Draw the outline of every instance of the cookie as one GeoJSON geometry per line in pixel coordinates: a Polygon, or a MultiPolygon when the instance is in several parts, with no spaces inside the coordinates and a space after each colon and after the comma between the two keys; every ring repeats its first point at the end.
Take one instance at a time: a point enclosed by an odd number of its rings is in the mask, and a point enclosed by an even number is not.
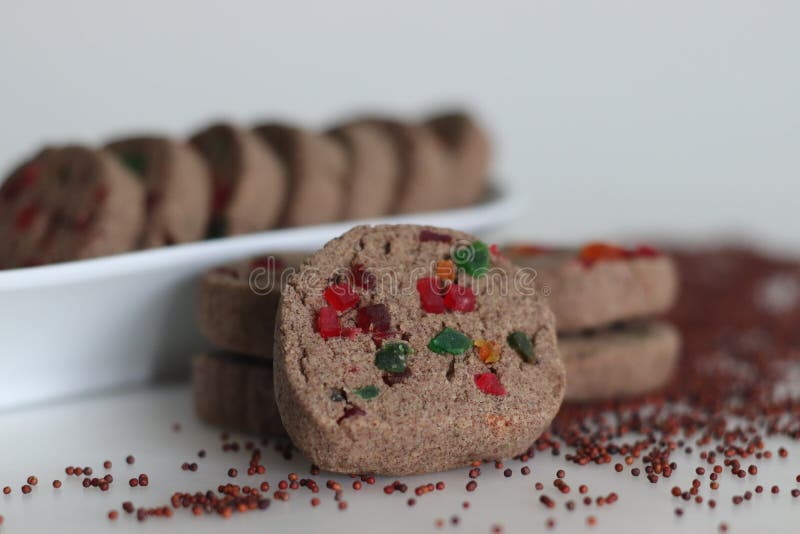
{"type": "Polygon", "coordinates": [[[454,206],[466,206],[479,202],[485,195],[488,186],[491,157],[491,146],[489,136],[473,117],[462,111],[450,111],[431,117],[426,121],[426,125],[430,128],[446,147],[451,161],[450,167],[453,199],[454,206]]]}
{"type": "Polygon", "coordinates": [[[547,301],[556,317],[559,332],[575,332],[586,329],[595,329],[617,322],[661,314],[672,306],[677,296],[678,276],[672,259],[651,247],[643,246],[633,249],[625,249],[609,244],[591,243],[578,250],[552,250],[529,245],[517,245],[504,248],[503,253],[520,266],[535,269],[536,284],[547,296],[547,301]]]}
{"type": "Polygon", "coordinates": [[[608,400],[640,395],[654,391],[666,385],[673,375],[678,363],[681,342],[679,332],[667,323],[652,321],[631,324],[586,334],[559,337],[559,349],[567,371],[567,385],[565,399],[569,401],[589,401],[608,400]]]}
{"type": "Polygon", "coordinates": [[[24,267],[96,257],[130,251],[136,247],[142,232],[145,217],[144,190],[140,182],[108,152],[77,146],[47,149],[21,166],[4,182],[0,194],[0,268],[24,267]]]}
{"type": "Polygon", "coordinates": [[[301,254],[282,254],[265,256],[209,270],[201,277],[198,298],[198,317],[201,333],[215,345],[226,350],[267,358],[273,358],[275,318],[280,294],[280,287],[287,274],[285,270],[296,268],[306,256],[301,254]]]}
{"type": "Polygon", "coordinates": [[[403,122],[384,118],[364,119],[381,127],[391,137],[400,167],[396,193],[395,213],[410,213],[434,211],[451,207],[457,204],[456,196],[450,178],[451,170],[446,148],[432,130],[420,124],[403,122]]]}
{"type": "Polygon", "coordinates": [[[275,153],[251,132],[228,124],[217,124],[195,134],[189,142],[202,154],[210,168],[212,180],[211,221],[208,231],[209,237],[229,236],[261,231],[274,227],[279,222],[288,189],[286,170],[275,153]]]}
{"type": "Polygon", "coordinates": [[[193,393],[196,413],[201,420],[209,424],[254,435],[284,435],[274,396],[272,363],[268,360],[251,358],[233,353],[217,352],[209,354],[201,354],[194,357],[192,367],[193,393]]]}
{"type": "Polygon", "coordinates": [[[209,171],[202,157],[191,146],[166,137],[142,136],[116,140],[108,144],[106,148],[117,156],[145,184],[147,217],[141,245],[145,248],[195,241],[205,237],[210,213],[211,184],[209,171]]]}
{"type": "Polygon", "coordinates": [[[345,200],[344,183],[347,162],[345,153],[342,147],[329,138],[306,130],[283,124],[270,123],[259,126],[255,130],[256,134],[278,155],[287,171],[289,179],[289,189],[288,198],[281,219],[281,226],[292,227],[329,223],[339,220],[345,200]]]}
{"type": "Polygon", "coordinates": [[[345,197],[342,218],[348,220],[372,218],[382,216],[390,213],[396,201],[396,192],[400,167],[397,152],[392,141],[385,129],[365,121],[354,121],[334,128],[327,133],[344,147],[347,157],[347,171],[345,177],[345,197]]]}
{"type": "Polygon", "coordinates": [[[286,429],[296,446],[319,467],[336,472],[397,475],[447,470],[476,460],[509,457],[523,453],[548,425],[560,407],[565,387],[565,370],[557,352],[554,319],[541,298],[514,283],[518,269],[471,236],[451,230],[408,225],[357,226],[310,257],[289,280],[281,296],[276,333],[275,370],[276,400],[286,429]]]}

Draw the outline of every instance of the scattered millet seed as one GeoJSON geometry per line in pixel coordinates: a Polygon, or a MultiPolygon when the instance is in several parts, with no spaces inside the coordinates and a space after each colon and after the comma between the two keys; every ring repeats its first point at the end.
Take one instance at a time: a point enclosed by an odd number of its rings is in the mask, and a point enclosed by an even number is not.
{"type": "Polygon", "coordinates": [[[535,486],[535,489],[541,491],[544,487],[542,483],[540,482],[536,482],[534,486],[535,486]]]}
{"type": "Polygon", "coordinates": [[[116,521],[118,517],[118,513],[116,510],[112,510],[108,512],[108,519],[112,521],[116,521]]]}
{"type": "Polygon", "coordinates": [[[638,468],[633,468],[631,471],[631,475],[637,477],[640,475],[640,469],[638,468]]]}
{"type": "Polygon", "coordinates": [[[320,503],[320,499],[316,497],[313,497],[310,502],[311,506],[315,507],[319,505],[320,503]]]}
{"type": "Polygon", "coordinates": [[[559,479],[563,479],[565,476],[565,472],[563,469],[559,469],[556,473],[556,477],[559,479]]]}
{"type": "Polygon", "coordinates": [[[473,480],[470,480],[466,485],[466,490],[470,492],[474,491],[477,487],[477,482],[473,480]]]}
{"type": "Polygon", "coordinates": [[[521,469],[521,474],[524,475],[529,475],[531,471],[529,467],[527,466],[523,466],[521,469]]]}
{"type": "Polygon", "coordinates": [[[773,485],[771,489],[771,493],[774,494],[778,494],[780,490],[778,485],[773,485]]]}
{"type": "Polygon", "coordinates": [[[238,470],[234,468],[230,468],[227,473],[230,478],[234,478],[238,476],[238,470]]]}
{"type": "Polygon", "coordinates": [[[615,471],[618,472],[622,472],[623,468],[623,465],[620,463],[616,463],[614,467],[615,471]]]}
{"type": "Polygon", "coordinates": [[[676,516],[681,517],[679,516],[683,516],[684,510],[680,508],[676,508],[674,512],[676,516]]]}
{"type": "Polygon", "coordinates": [[[126,513],[130,514],[134,512],[134,507],[131,501],[126,501],[122,503],[122,508],[126,513]]]}
{"type": "Polygon", "coordinates": [[[131,465],[135,463],[135,459],[133,455],[128,455],[125,460],[127,464],[131,465]]]}
{"type": "Polygon", "coordinates": [[[61,480],[55,479],[52,483],[53,488],[57,489],[61,488],[62,484],[61,480]]]}
{"type": "Polygon", "coordinates": [[[3,494],[8,495],[10,494],[12,490],[11,487],[7,486],[3,487],[3,494]]]}
{"type": "Polygon", "coordinates": [[[506,478],[507,478],[511,477],[513,473],[511,469],[510,468],[506,468],[503,473],[506,478]]]}
{"type": "Polygon", "coordinates": [[[26,484],[21,487],[22,494],[30,494],[32,490],[31,486],[27,484],[26,484]]]}
{"type": "Polygon", "coordinates": [[[38,483],[38,478],[35,476],[32,475],[27,478],[27,483],[31,485],[32,486],[36,486],[38,483]]]}
{"type": "Polygon", "coordinates": [[[586,522],[588,526],[592,527],[596,525],[597,521],[596,517],[591,515],[587,517],[586,522]]]}
{"type": "Polygon", "coordinates": [[[551,529],[552,529],[555,527],[556,523],[555,519],[551,518],[548,518],[545,523],[546,528],[551,529]]]}
{"type": "Polygon", "coordinates": [[[407,505],[410,506],[414,506],[416,503],[417,502],[415,498],[409,498],[407,501],[407,505]]]}
{"type": "Polygon", "coordinates": [[[464,501],[463,503],[462,501],[462,508],[465,509],[469,509],[470,507],[470,503],[468,501],[464,501]]]}
{"type": "Polygon", "coordinates": [[[109,460],[105,460],[103,464],[104,468],[107,469],[111,469],[112,467],[112,462],[109,460]]]}
{"type": "Polygon", "coordinates": [[[341,510],[346,510],[348,506],[347,502],[345,501],[340,501],[338,504],[338,509],[341,510]]]}
{"type": "Polygon", "coordinates": [[[755,488],[755,492],[758,494],[761,494],[763,491],[763,486],[759,485],[758,484],[755,488]]]}
{"type": "Polygon", "coordinates": [[[129,486],[132,487],[137,487],[139,484],[139,482],[137,478],[131,478],[129,481],[129,486]]]}

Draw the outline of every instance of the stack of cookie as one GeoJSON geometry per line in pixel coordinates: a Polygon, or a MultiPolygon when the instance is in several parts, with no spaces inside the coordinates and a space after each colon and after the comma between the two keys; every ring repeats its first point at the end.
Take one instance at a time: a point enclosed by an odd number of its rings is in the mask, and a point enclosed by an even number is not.
{"type": "Polygon", "coordinates": [[[201,331],[220,350],[195,356],[193,362],[193,383],[196,412],[201,419],[213,425],[257,435],[284,434],[275,402],[272,363],[275,322],[281,287],[290,273],[300,264],[304,256],[298,254],[270,255],[212,269],[201,277],[199,290],[198,319],[201,331]]]}
{"type": "Polygon", "coordinates": [[[502,252],[518,265],[531,269],[530,275],[535,277],[537,290],[544,293],[556,319],[559,338],[559,349],[567,370],[566,400],[585,402],[621,398],[645,394],[663,386],[668,382],[677,366],[681,342],[679,332],[669,324],[652,318],[668,311],[676,300],[678,281],[677,271],[671,258],[648,246],[627,249],[606,243],[590,243],[578,250],[553,249],[530,245],[506,246],[502,252]]]}
{"type": "Polygon", "coordinates": [[[18,167],[0,186],[0,269],[67,261],[199,240],[208,237],[230,236],[276,228],[310,225],[404,213],[431,211],[468,205],[479,201],[487,190],[491,142],[482,127],[467,112],[455,111],[436,115],[418,122],[376,117],[351,119],[319,133],[284,123],[266,123],[251,129],[226,123],[210,126],[192,135],[187,142],[159,135],[128,137],[111,141],[102,148],[70,146],[43,150],[18,167]]]}
{"type": "Polygon", "coordinates": [[[398,475],[444,470],[488,458],[507,458],[524,453],[551,422],[561,405],[565,388],[565,370],[557,351],[554,319],[542,297],[520,290],[498,291],[494,284],[518,278],[519,268],[475,237],[448,229],[403,225],[387,226],[357,226],[302,262],[286,256],[218,268],[201,279],[200,324],[207,338],[229,351],[195,357],[194,388],[197,412],[205,422],[254,433],[286,432],[294,444],[316,465],[335,472],[398,475]],[[289,272],[280,285],[268,276],[289,272]]]}

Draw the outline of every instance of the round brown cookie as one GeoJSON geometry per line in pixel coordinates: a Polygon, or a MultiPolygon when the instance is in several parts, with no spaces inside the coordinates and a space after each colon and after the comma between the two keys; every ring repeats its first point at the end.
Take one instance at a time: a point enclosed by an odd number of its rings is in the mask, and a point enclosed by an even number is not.
{"type": "Polygon", "coordinates": [[[285,270],[296,268],[307,256],[302,254],[282,254],[264,256],[209,270],[201,277],[198,300],[198,319],[201,331],[213,344],[226,350],[267,358],[272,358],[276,312],[280,295],[280,286],[288,274],[285,270]]]}
{"type": "Polygon", "coordinates": [[[310,257],[289,280],[281,296],[276,334],[275,373],[276,397],[283,422],[295,445],[318,466],[335,472],[397,475],[445,470],[481,459],[510,457],[524,452],[549,424],[563,399],[566,372],[556,350],[554,318],[541,299],[516,283],[518,269],[470,235],[451,230],[407,225],[355,227],[310,257]]]}
{"type": "Polygon", "coordinates": [[[256,435],[285,435],[274,398],[272,362],[226,352],[211,353],[194,356],[192,369],[193,373],[193,390],[196,413],[201,420],[212,425],[256,435]]]}
{"type": "Polygon", "coordinates": [[[205,162],[193,147],[166,137],[142,136],[117,140],[108,144],[106,148],[117,156],[134,174],[142,179],[146,193],[147,220],[142,238],[142,246],[148,248],[194,241],[205,237],[208,224],[211,193],[210,173],[205,162]]]}
{"type": "Polygon", "coordinates": [[[281,225],[291,227],[320,224],[334,222],[340,218],[345,199],[344,184],[347,163],[345,153],[341,146],[329,138],[295,127],[283,124],[271,123],[258,126],[255,130],[262,140],[277,153],[287,170],[289,178],[289,194],[281,219],[281,225]]]}
{"type": "Polygon", "coordinates": [[[396,192],[395,213],[409,213],[434,211],[454,206],[457,202],[450,178],[451,167],[445,146],[431,130],[423,125],[382,118],[366,119],[383,128],[390,136],[393,142],[400,168],[396,192]]]}
{"type": "Polygon", "coordinates": [[[354,121],[337,127],[329,131],[329,135],[345,148],[348,159],[345,187],[345,200],[342,214],[343,220],[363,219],[382,216],[390,213],[396,201],[396,191],[400,166],[397,153],[392,140],[384,129],[375,124],[364,121],[354,121]]]}
{"type": "Polygon", "coordinates": [[[482,199],[487,190],[491,159],[491,146],[489,136],[476,120],[467,113],[460,111],[453,111],[440,114],[428,119],[425,124],[436,134],[446,147],[451,158],[451,189],[454,196],[454,205],[463,206],[475,203],[482,199]]]}
{"type": "Polygon", "coordinates": [[[649,321],[579,335],[559,336],[559,349],[567,371],[567,386],[565,400],[578,402],[606,400],[646,394],[662,387],[670,380],[678,363],[681,342],[679,332],[668,323],[649,321]]]}
{"type": "Polygon", "coordinates": [[[228,124],[216,124],[192,136],[190,142],[204,157],[210,168],[212,180],[211,209],[211,221],[208,231],[209,237],[236,235],[260,231],[274,227],[279,221],[288,190],[286,171],[277,155],[251,132],[228,124]]]}
{"type": "Polygon", "coordinates": [[[667,311],[674,303],[677,295],[678,275],[672,259],[650,247],[643,246],[636,249],[624,249],[613,245],[592,243],[577,251],[548,249],[530,245],[517,245],[506,247],[503,251],[513,262],[523,267],[534,269],[536,282],[540,290],[547,295],[547,301],[556,317],[558,332],[571,332],[599,328],[617,322],[660,314],[667,311]]]}
{"type": "Polygon", "coordinates": [[[76,146],[47,149],[15,171],[0,191],[3,216],[0,220],[0,241],[4,242],[0,266],[6,268],[30,266],[88,258],[130,251],[137,246],[144,222],[144,192],[141,183],[108,152],[76,146]]]}

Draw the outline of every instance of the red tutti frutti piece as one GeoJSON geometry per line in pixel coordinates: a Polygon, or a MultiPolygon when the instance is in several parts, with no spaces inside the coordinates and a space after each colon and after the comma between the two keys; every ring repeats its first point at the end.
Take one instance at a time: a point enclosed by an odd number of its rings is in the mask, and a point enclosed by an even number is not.
{"type": "Polygon", "coordinates": [[[29,205],[18,213],[15,222],[15,226],[18,230],[27,231],[31,226],[41,211],[39,207],[35,205],[29,205]]]}
{"type": "Polygon", "coordinates": [[[324,339],[341,336],[342,330],[336,310],[330,307],[322,307],[319,311],[317,316],[316,323],[317,330],[324,339]]]}
{"type": "Polygon", "coordinates": [[[448,288],[444,299],[444,303],[447,308],[452,311],[465,312],[470,312],[474,310],[476,302],[475,296],[472,290],[469,286],[462,286],[455,284],[451,284],[448,288]]]}
{"type": "Polygon", "coordinates": [[[399,333],[392,331],[387,331],[383,332],[377,331],[372,332],[372,339],[378,348],[382,347],[383,342],[388,339],[396,337],[399,333]]]}
{"type": "Polygon", "coordinates": [[[354,264],[351,268],[354,284],[363,289],[371,289],[375,287],[376,281],[374,274],[370,272],[361,264],[354,264]]]}
{"type": "Polygon", "coordinates": [[[660,251],[654,247],[647,245],[639,245],[634,249],[633,254],[636,257],[657,257],[661,255],[660,251]]]}
{"type": "Polygon", "coordinates": [[[494,373],[490,372],[486,372],[484,373],[475,375],[474,380],[477,387],[484,393],[497,396],[503,396],[507,394],[506,390],[494,373]]]}
{"type": "Polygon", "coordinates": [[[417,290],[419,294],[422,308],[429,313],[444,313],[445,309],[445,304],[442,290],[439,279],[435,277],[420,278],[417,282],[417,290]]]}
{"type": "Polygon", "coordinates": [[[420,241],[425,242],[429,241],[442,242],[448,243],[452,241],[452,236],[444,234],[437,233],[429,230],[423,229],[420,233],[420,241]]]}
{"type": "Polygon", "coordinates": [[[359,328],[355,327],[346,327],[341,330],[341,337],[346,338],[350,340],[356,339],[354,338],[363,331],[359,328]]]}
{"type": "Polygon", "coordinates": [[[388,307],[384,304],[373,304],[358,309],[356,322],[359,328],[366,332],[372,331],[377,332],[387,332],[391,327],[391,319],[388,307]]]}
{"type": "Polygon", "coordinates": [[[339,312],[344,312],[353,308],[358,304],[360,297],[355,293],[350,285],[346,283],[339,283],[327,287],[324,292],[324,298],[332,308],[339,312]]]}
{"type": "Polygon", "coordinates": [[[228,184],[218,183],[214,189],[212,197],[212,204],[211,208],[212,214],[218,214],[222,212],[228,204],[231,194],[231,188],[228,184]]]}
{"type": "Polygon", "coordinates": [[[624,259],[627,255],[626,250],[618,246],[605,243],[590,243],[581,248],[579,255],[580,260],[586,265],[590,265],[598,261],[624,259]]]}

